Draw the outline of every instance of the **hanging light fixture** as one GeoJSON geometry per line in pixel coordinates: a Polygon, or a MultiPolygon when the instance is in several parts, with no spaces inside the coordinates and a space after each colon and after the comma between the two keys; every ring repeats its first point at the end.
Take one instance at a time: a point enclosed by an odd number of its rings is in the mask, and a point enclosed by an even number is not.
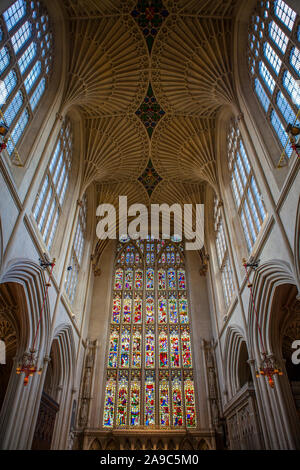
{"type": "Polygon", "coordinates": [[[35,355],[36,351],[32,349],[31,349],[29,353],[24,353],[23,357],[21,362],[16,369],[16,372],[19,376],[19,374],[24,373],[25,374],[24,381],[24,386],[26,386],[27,385],[29,381],[29,377],[32,377],[36,372],[40,375],[42,371],[42,368],[38,369],[37,366],[37,358],[35,355]]]}
{"type": "Polygon", "coordinates": [[[274,382],[274,378],[272,378],[276,375],[282,376],[283,374],[282,370],[278,366],[274,360],[267,356],[266,352],[262,353],[263,357],[263,359],[258,370],[256,372],[256,378],[264,376],[266,377],[271,388],[274,388],[275,383],[274,382]]]}
{"type": "Polygon", "coordinates": [[[248,285],[255,315],[256,323],[258,328],[260,341],[262,350],[261,352],[262,358],[261,364],[256,372],[256,377],[266,377],[271,388],[274,388],[275,383],[274,380],[274,376],[277,375],[281,376],[283,373],[281,369],[276,362],[275,359],[268,356],[265,349],[261,330],[259,323],[257,311],[255,305],[254,298],[252,290],[252,284],[250,281],[248,272],[247,268],[249,267],[255,269],[258,267],[259,261],[253,262],[248,262],[244,257],[243,261],[243,265],[245,268],[248,285]]]}
{"type": "Polygon", "coordinates": [[[45,253],[43,257],[39,259],[40,265],[44,270],[49,267],[51,268],[49,275],[49,279],[47,283],[45,283],[45,292],[43,302],[37,327],[32,347],[29,353],[27,352],[24,353],[22,359],[16,368],[16,372],[19,376],[21,373],[25,373],[24,382],[24,386],[27,386],[30,377],[34,376],[35,373],[41,374],[42,368],[37,367],[38,358],[36,355],[35,345],[39,328],[41,321],[46,299],[48,292],[48,290],[52,283],[50,283],[52,275],[56,260],[50,261],[49,260],[45,253]]]}

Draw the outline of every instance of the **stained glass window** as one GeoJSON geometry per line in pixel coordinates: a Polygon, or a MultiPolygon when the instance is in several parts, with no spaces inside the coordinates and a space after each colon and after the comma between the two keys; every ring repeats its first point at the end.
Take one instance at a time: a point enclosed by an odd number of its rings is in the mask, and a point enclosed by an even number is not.
{"type": "Polygon", "coordinates": [[[4,115],[4,120],[9,127],[13,142],[9,140],[7,146],[8,154],[12,155],[15,146],[18,142],[33,116],[49,82],[52,58],[52,34],[47,13],[41,2],[36,1],[16,0],[1,16],[0,53],[0,78],[4,83],[7,93],[7,98],[1,109],[4,115]],[[44,22],[42,30],[39,26],[42,17],[44,22]]]}
{"type": "Polygon", "coordinates": [[[197,426],[193,372],[192,347],[188,288],[185,269],[183,242],[179,240],[169,241],[152,239],[133,241],[125,237],[118,244],[112,285],[113,289],[111,311],[109,340],[107,358],[107,375],[104,402],[103,426],[109,428],[139,428],[193,428],[197,426]],[[114,400],[114,406],[110,403],[114,400]]]}
{"type": "MultiPolygon", "coordinates": [[[[300,79],[299,38],[297,31],[300,17],[282,0],[260,0],[252,17],[249,34],[249,46],[248,55],[249,71],[254,90],[281,148],[285,148],[286,157],[291,157],[293,151],[288,142],[288,136],[286,130],[288,124],[300,123],[296,118],[297,111],[299,107],[299,93],[296,81],[300,79]]],[[[248,238],[251,240],[251,233],[248,238]]]]}

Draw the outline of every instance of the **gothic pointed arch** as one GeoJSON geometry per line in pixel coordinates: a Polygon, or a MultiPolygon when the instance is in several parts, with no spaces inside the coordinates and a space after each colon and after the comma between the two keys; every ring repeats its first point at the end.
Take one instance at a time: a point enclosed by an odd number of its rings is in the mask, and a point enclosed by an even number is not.
{"type": "Polygon", "coordinates": [[[226,366],[226,378],[228,390],[230,397],[232,397],[237,393],[240,388],[240,374],[243,378],[244,366],[246,369],[246,364],[240,362],[245,360],[244,353],[246,346],[246,352],[247,350],[245,335],[241,328],[235,325],[230,325],[226,333],[225,345],[224,350],[224,358],[226,366]],[[243,357],[241,359],[241,353],[243,357]]]}
{"type": "Polygon", "coordinates": [[[94,439],[91,444],[89,450],[94,450],[98,451],[103,449],[100,441],[98,440],[100,439],[94,439]]]}
{"type": "Polygon", "coordinates": [[[164,450],[165,448],[165,446],[162,440],[161,439],[157,442],[156,449],[159,450],[164,450]]]}
{"type": "Polygon", "coordinates": [[[191,439],[186,437],[180,443],[180,447],[179,445],[180,450],[194,450],[194,447],[192,443],[191,439]]]}
{"type": "Polygon", "coordinates": [[[138,438],[135,443],[134,448],[136,450],[142,450],[142,444],[140,440],[138,438]]]}
{"type": "Polygon", "coordinates": [[[205,439],[201,439],[198,444],[197,449],[198,450],[210,450],[210,448],[206,440],[205,439]]]}
{"type": "MultiPolygon", "coordinates": [[[[11,324],[16,334],[16,361],[22,361],[24,353],[29,351],[32,346],[40,318],[41,311],[46,290],[44,273],[39,265],[26,259],[15,259],[6,265],[1,278],[0,289],[1,316],[11,324]]],[[[0,419],[1,425],[5,431],[1,436],[1,446],[8,448],[15,448],[16,444],[15,440],[20,438],[21,429],[12,431],[11,424],[17,417],[28,421],[34,428],[36,418],[33,414],[32,410],[39,406],[39,393],[38,388],[32,386],[32,380],[28,385],[31,389],[31,394],[25,393],[22,376],[18,375],[12,370],[1,410],[0,419]],[[17,393],[19,398],[23,400],[24,406],[17,416],[12,405],[17,393]]],[[[43,312],[43,316],[39,326],[39,331],[36,339],[35,346],[38,357],[38,366],[42,368],[44,356],[49,352],[50,326],[49,300],[46,296],[43,312]]],[[[30,448],[30,437],[26,436],[29,441],[25,444],[30,448]]]]}

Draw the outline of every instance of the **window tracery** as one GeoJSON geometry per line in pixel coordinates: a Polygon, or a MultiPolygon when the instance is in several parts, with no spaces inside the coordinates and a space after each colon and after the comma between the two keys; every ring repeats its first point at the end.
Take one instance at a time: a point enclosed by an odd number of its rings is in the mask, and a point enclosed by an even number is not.
{"type": "Polygon", "coordinates": [[[232,271],[227,245],[222,218],[219,201],[217,197],[215,197],[214,206],[214,218],[215,240],[219,270],[220,270],[224,298],[226,307],[228,308],[233,297],[234,293],[234,288],[232,276],[232,271]]]}
{"type": "Polygon", "coordinates": [[[254,90],[281,147],[285,149],[286,156],[291,157],[293,151],[288,142],[287,125],[296,123],[300,124],[299,118],[296,117],[299,109],[299,88],[296,81],[300,79],[300,65],[299,18],[293,10],[282,0],[269,1],[263,0],[258,2],[258,6],[252,17],[249,33],[249,52],[248,59],[250,75],[254,90]]]}
{"type": "Polygon", "coordinates": [[[12,155],[14,148],[33,117],[41,98],[45,91],[50,77],[52,61],[52,46],[53,40],[47,12],[40,1],[17,0],[0,16],[0,78],[4,83],[7,95],[6,101],[1,108],[4,118],[1,119],[9,128],[13,142],[9,139],[7,146],[8,154],[12,155]]]}
{"type": "Polygon", "coordinates": [[[48,249],[50,251],[53,242],[64,201],[69,181],[69,174],[71,166],[71,160],[73,148],[73,136],[70,122],[66,118],[58,135],[57,141],[51,156],[49,164],[42,182],[35,202],[33,208],[33,215],[39,230],[48,249]]]}
{"type": "Polygon", "coordinates": [[[196,416],[190,322],[185,271],[183,245],[181,241],[173,242],[162,240],[149,239],[134,241],[126,239],[118,243],[113,284],[113,295],[107,363],[107,370],[103,420],[103,426],[107,428],[132,427],[193,428],[197,425],[196,416]]]}
{"type": "MultiPolygon", "coordinates": [[[[231,178],[231,187],[235,202],[241,221],[249,253],[250,253],[260,231],[263,223],[266,217],[266,210],[251,166],[244,145],[238,126],[236,122],[231,122],[227,138],[228,152],[228,161],[231,178]]],[[[219,246],[221,247],[221,242],[219,246]]]]}
{"type": "Polygon", "coordinates": [[[73,303],[75,298],[78,283],[79,275],[80,270],[82,265],[84,248],[86,236],[87,218],[87,199],[86,194],[83,198],[79,212],[76,230],[70,257],[69,268],[65,283],[65,290],[69,298],[71,303],[73,303]]]}

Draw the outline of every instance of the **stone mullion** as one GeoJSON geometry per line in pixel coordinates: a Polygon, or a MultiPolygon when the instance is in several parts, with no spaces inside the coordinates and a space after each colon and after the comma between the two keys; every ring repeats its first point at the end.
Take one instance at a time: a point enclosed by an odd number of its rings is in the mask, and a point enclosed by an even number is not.
{"type": "MultiPolygon", "coordinates": [[[[40,49],[40,41],[38,40],[35,25],[31,18],[30,13],[27,12],[23,18],[18,22],[9,33],[4,20],[2,24],[4,32],[4,36],[3,47],[7,47],[10,58],[10,62],[5,77],[13,69],[17,76],[17,82],[16,86],[12,91],[5,104],[5,109],[6,109],[18,91],[21,90],[23,97],[23,102],[21,107],[14,119],[10,127],[13,128],[23,111],[27,107],[30,116],[29,121],[32,117],[32,112],[29,100],[29,94],[25,91],[24,82],[31,70],[33,66],[40,57],[39,51],[40,49]],[[11,38],[20,28],[27,20],[32,26],[31,36],[22,47],[17,54],[15,52],[11,42],[11,38]],[[35,42],[37,46],[37,53],[34,59],[35,59],[31,67],[22,76],[19,69],[18,61],[25,51],[26,49],[32,42],[35,42]]],[[[30,90],[30,96],[31,96],[35,88],[35,87],[30,90]]]]}
{"type": "MultiPolygon", "coordinates": [[[[252,196],[252,197],[256,210],[260,224],[261,226],[263,222],[257,200],[253,191],[251,184],[251,178],[255,176],[253,175],[252,174],[252,170],[250,173],[250,177],[249,181],[248,188],[249,189],[252,196]]],[[[260,230],[261,229],[257,229],[258,234],[260,230]]]]}
{"type": "Polygon", "coordinates": [[[260,220],[259,212],[257,207],[255,203],[255,199],[251,190],[251,177],[253,176],[252,173],[252,169],[251,169],[248,176],[247,181],[245,188],[245,198],[248,204],[249,211],[253,226],[256,234],[256,239],[260,230],[256,225],[255,220],[253,209],[248,195],[248,189],[251,192],[254,204],[256,208],[259,219],[260,220]]]}
{"type": "MultiPolygon", "coordinates": [[[[261,60],[268,65],[268,70],[275,82],[275,87],[272,94],[261,76],[261,82],[265,92],[270,100],[270,104],[266,114],[270,122],[271,119],[271,114],[273,110],[276,110],[282,120],[280,111],[277,104],[276,99],[278,92],[281,91],[289,104],[296,114],[298,110],[297,107],[291,100],[282,82],[285,71],[288,70],[296,80],[289,59],[291,51],[294,46],[298,46],[297,42],[294,38],[297,36],[298,20],[298,15],[296,18],[292,31],[289,30],[280,20],[273,11],[270,14],[270,19],[264,23],[266,23],[265,31],[263,32],[263,38],[259,38],[257,32],[253,31],[255,38],[262,44],[265,40],[272,46],[281,60],[282,64],[278,75],[276,75],[273,69],[261,52],[262,48],[260,48],[259,56],[256,58],[252,51],[250,49],[251,55],[256,61],[255,70],[256,76],[259,77],[259,61],[261,60]],[[282,52],[272,40],[266,31],[269,31],[269,26],[272,20],[281,28],[288,38],[288,44],[285,53],[282,52]]],[[[278,140],[277,134],[274,131],[272,124],[271,126],[272,130],[278,140]]],[[[254,82],[254,78],[252,78],[253,84],[254,82]]],[[[261,22],[263,20],[260,16],[261,22]]]]}
{"type": "MultiPolygon", "coordinates": [[[[47,171],[44,177],[40,186],[40,191],[42,190],[46,177],[48,177],[48,182],[46,190],[43,196],[43,200],[39,209],[39,211],[37,215],[36,223],[39,224],[42,214],[47,198],[49,192],[51,187],[51,179],[49,176],[49,172],[47,171]]],[[[34,212],[38,203],[39,199],[40,193],[37,193],[37,194],[33,208],[33,212],[34,212]]]]}

